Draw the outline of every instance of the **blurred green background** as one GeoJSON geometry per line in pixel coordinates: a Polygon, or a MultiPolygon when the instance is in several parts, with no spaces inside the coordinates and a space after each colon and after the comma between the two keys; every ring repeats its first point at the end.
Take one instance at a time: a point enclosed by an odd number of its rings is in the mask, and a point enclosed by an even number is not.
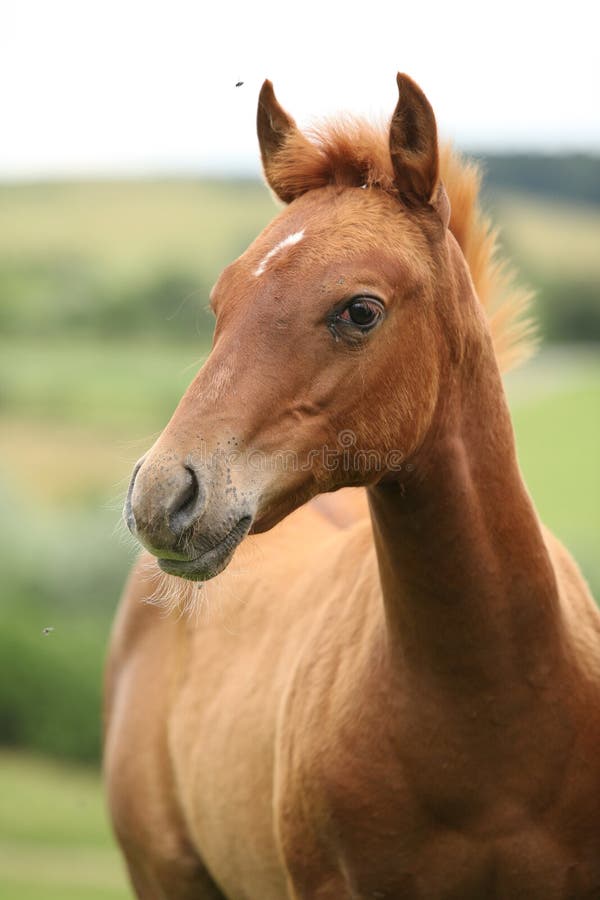
{"type": "MultiPolygon", "coordinates": [[[[135,548],[119,524],[121,503],[131,467],[165,423],[210,346],[212,320],[206,309],[209,290],[220,268],[240,253],[277,210],[264,186],[252,180],[115,180],[115,181],[0,184],[0,541],[3,559],[0,634],[0,897],[92,900],[130,896],[119,858],[108,832],[98,777],[102,664],[111,620],[135,548]]],[[[535,309],[543,342],[536,359],[507,378],[522,468],[542,517],[575,554],[596,595],[600,597],[600,475],[600,160],[588,157],[520,156],[488,156],[485,203],[502,229],[502,243],[526,282],[538,290],[535,309]]]]}

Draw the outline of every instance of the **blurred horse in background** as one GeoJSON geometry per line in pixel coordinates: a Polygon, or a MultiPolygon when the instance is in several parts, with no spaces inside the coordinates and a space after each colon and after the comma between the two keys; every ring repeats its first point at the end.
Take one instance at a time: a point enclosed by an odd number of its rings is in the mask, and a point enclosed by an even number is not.
{"type": "Polygon", "coordinates": [[[447,149],[439,150],[434,114],[422,91],[406,76],[398,76],[399,100],[386,133],[357,120],[335,121],[307,136],[279,104],[267,80],[259,98],[258,134],[266,180],[286,207],[219,279],[210,297],[216,320],[213,350],[160,437],[134,470],[125,511],[128,525],[149,551],[134,570],[116,620],[107,669],[105,770],[112,820],[139,898],[336,899],[349,898],[537,898],[600,898],[600,616],[573,559],[540,523],[519,472],[500,371],[528,353],[532,342],[524,316],[527,297],[515,289],[494,248],[494,233],[477,210],[478,172],[447,149]],[[143,603],[166,576],[183,606],[192,605],[202,581],[213,578],[240,601],[235,631],[143,603]],[[240,542],[258,551],[242,571],[225,570],[240,542]]]}

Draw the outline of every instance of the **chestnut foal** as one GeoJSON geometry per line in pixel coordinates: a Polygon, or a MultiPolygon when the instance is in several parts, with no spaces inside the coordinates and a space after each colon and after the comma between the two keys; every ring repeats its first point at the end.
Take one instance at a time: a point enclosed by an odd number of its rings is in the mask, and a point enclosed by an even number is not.
{"type": "Polygon", "coordinates": [[[211,296],[217,322],[213,350],[158,440],[134,470],[126,508],[127,524],[149,551],[134,570],[115,624],[107,672],[106,780],[114,826],[139,898],[259,900],[373,898],[589,900],[600,897],[600,617],[575,563],[540,523],[519,472],[497,358],[506,359],[515,325],[510,303],[497,313],[494,339],[473,285],[487,301],[501,277],[491,261],[491,237],[474,213],[473,174],[447,153],[440,168],[435,119],[425,95],[407,76],[398,76],[400,98],[387,136],[361,123],[334,123],[311,140],[299,131],[265,82],[259,99],[258,132],[266,179],[287,205],[242,256],[222,273],[211,296]],[[194,617],[143,603],[151,594],[175,590],[185,607],[219,593],[236,599],[233,629],[220,617],[194,617]],[[251,531],[228,571],[235,549],[251,531]]]}

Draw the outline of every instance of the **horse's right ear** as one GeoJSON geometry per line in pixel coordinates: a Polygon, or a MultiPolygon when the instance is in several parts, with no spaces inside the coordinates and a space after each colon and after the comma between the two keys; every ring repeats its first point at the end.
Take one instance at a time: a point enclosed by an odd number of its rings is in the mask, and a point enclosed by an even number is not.
{"type": "Polygon", "coordinates": [[[259,95],[257,115],[257,131],[262,161],[265,177],[270,187],[283,202],[289,203],[296,197],[277,180],[274,164],[275,158],[284,145],[288,136],[296,132],[297,128],[295,121],[285,111],[277,101],[271,81],[267,79],[263,84],[259,95]]]}

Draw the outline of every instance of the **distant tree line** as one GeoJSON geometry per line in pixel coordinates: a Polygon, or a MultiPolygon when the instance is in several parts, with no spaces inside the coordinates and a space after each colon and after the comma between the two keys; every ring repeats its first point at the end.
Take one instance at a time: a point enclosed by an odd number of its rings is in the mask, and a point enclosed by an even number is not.
{"type": "MultiPolygon", "coordinates": [[[[210,289],[221,267],[243,251],[256,232],[248,226],[231,241],[231,223],[222,217],[214,227],[224,232],[223,242],[208,264],[169,259],[150,260],[147,268],[126,277],[96,260],[93,253],[70,252],[0,255],[0,335],[37,335],[69,334],[126,337],[160,336],[183,341],[211,338],[213,322],[206,306],[210,289]]],[[[600,158],[581,154],[552,155],[528,154],[488,154],[479,156],[484,168],[483,204],[493,206],[494,197],[508,191],[594,208],[600,207],[600,158]]],[[[524,277],[536,289],[538,300],[536,312],[543,338],[551,341],[600,340],[600,286],[585,272],[575,279],[567,275],[543,282],[539,274],[525,271],[519,260],[518,247],[508,248],[524,277]]],[[[264,191],[255,183],[243,182],[209,182],[212,218],[227,195],[236,197],[244,190],[243,205],[257,204],[264,191]]]]}
{"type": "Polygon", "coordinates": [[[520,191],[550,199],[575,202],[592,206],[600,206],[600,156],[580,154],[550,155],[521,153],[517,154],[474,154],[482,162],[485,174],[484,190],[491,193],[498,190],[507,190],[520,191]]]}

